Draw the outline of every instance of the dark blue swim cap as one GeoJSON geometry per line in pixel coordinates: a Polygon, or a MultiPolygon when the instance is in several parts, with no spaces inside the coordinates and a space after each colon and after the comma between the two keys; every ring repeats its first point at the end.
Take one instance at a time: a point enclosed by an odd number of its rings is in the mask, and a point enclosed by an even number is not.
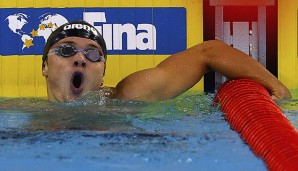
{"type": "Polygon", "coordinates": [[[44,68],[44,63],[47,59],[47,56],[48,52],[53,45],[62,39],[69,37],[77,37],[86,38],[94,41],[101,46],[102,49],[104,54],[104,58],[106,59],[107,53],[106,44],[102,36],[95,27],[85,21],[81,20],[76,20],[78,21],[75,21],[64,24],[58,28],[53,32],[51,34],[48,38],[44,50],[42,58],[42,68],[44,68]]]}

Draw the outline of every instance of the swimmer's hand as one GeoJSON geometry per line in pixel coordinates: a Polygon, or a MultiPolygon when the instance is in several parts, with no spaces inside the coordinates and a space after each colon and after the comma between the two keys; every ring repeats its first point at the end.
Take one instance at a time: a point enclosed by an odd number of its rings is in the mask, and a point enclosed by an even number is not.
{"type": "Polygon", "coordinates": [[[281,83],[270,90],[269,89],[272,98],[275,100],[290,99],[292,98],[291,94],[289,90],[286,86],[281,83]]]}

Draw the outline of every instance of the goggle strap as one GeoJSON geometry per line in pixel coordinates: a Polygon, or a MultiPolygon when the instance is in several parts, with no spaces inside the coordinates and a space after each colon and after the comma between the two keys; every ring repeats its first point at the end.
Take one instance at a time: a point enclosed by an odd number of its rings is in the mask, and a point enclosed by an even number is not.
{"type": "Polygon", "coordinates": [[[91,60],[91,58],[89,58],[88,53],[89,55],[88,51],[84,50],[76,49],[72,46],[70,45],[64,45],[64,44],[56,48],[55,53],[56,51],[56,55],[58,55],[58,54],[64,57],[69,57],[74,55],[75,53],[80,52],[84,53],[85,57],[89,60],[93,62],[95,62],[99,60],[105,62],[105,58],[101,55],[100,54],[102,53],[97,50],[93,50],[97,52],[98,52],[99,58],[95,61],[91,60]],[[68,48],[71,47],[73,49],[73,53],[69,54],[66,54],[62,53],[62,49],[64,48],[68,48]]]}

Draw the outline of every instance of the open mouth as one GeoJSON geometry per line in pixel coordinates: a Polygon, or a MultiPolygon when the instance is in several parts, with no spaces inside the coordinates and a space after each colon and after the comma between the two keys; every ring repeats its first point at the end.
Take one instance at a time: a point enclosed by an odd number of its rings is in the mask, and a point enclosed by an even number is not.
{"type": "Polygon", "coordinates": [[[83,85],[82,87],[84,79],[84,78],[82,73],[80,72],[76,72],[72,75],[71,82],[70,86],[73,93],[78,94],[82,92],[83,90],[83,85]]]}

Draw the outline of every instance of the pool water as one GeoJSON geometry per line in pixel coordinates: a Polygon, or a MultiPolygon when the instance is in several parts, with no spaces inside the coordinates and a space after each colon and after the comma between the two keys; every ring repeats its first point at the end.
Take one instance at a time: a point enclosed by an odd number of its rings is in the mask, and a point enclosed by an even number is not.
{"type": "MultiPolygon", "coordinates": [[[[258,158],[242,140],[237,133],[231,130],[218,106],[213,105],[213,95],[208,95],[189,92],[175,99],[159,102],[135,102],[106,99],[99,94],[89,94],[82,101],[69,103],[58,103],[50,102],[44,99],[30,98],[0,98],[0,170],[124,170],[169,170],[173,171],[184,170],[256,170],[263,171],[267,169],[262,159],[258,158]]],[[[285,114],[297,129],[298,125],[298,101],[296,97],[292,100],[278,101],[285,114]]]]}

